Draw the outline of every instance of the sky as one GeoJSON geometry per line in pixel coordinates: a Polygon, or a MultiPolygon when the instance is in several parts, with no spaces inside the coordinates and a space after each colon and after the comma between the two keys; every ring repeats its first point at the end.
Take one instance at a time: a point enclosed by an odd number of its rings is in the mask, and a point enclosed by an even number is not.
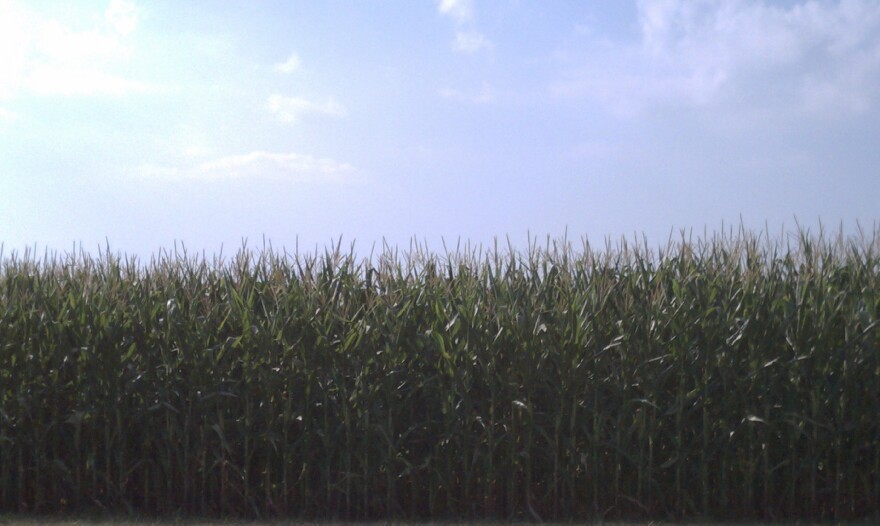
{"type": "Polygon", "coordinates": [[[634,236],[659,245],[688,231],[697,237],[733,227],[776,233],[802,228],[871,232],[880,217],[880,4],[875,0],[321,0],[231,1],[111,0],[0,0],[0,238],[6,254],[28,247],[56,251],[109,249],[144,258],[178,244],[192,252],[229,253],[246,246],[307,251],[339,241],[363,254],[384,243],[405,248],[414,240],[433,248],[460,243],[526,246],[530,239],[587,239],[593,244],[634,236]]]}

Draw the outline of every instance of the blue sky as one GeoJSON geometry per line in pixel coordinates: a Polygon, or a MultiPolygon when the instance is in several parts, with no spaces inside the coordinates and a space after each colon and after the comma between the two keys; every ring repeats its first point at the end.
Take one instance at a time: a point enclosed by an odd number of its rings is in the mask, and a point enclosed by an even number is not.
{"type": "Polygon", "coordinates": [[[491,244],[495,237],[523,246],[528,236],[587,238],[596,243],[637,233],[660,245],[681,229],[712,232],[731,225],[779,232],[800,225],[872,229],[880,215],[880,4],[874,0],[742,0],[538,1],[516,0],[178,1],[86,0],[76,2],[0,0],[0,238],[7,252],[29,246],[66,251],[76,244],[90,251],[109,242],[111,249],[145,257],[181,241],[192,251],[235,251],[244,239],[259,247],[264,236],[276,247],[321,247],[340,236],[366,253],[375,241],[406,247],[413,237],[437,248],[441,240],[491,244]]]}

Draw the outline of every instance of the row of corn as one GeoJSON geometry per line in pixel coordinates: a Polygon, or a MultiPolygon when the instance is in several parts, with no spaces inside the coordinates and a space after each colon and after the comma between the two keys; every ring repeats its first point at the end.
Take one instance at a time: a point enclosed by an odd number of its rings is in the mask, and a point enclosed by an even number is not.
{"type": "Polygon", "coordinates": [[[435,254],[417,245],[404,253],[391,249],[362,260],[337,246],[307,255],[243,249],[228,259],[165,252],[146,263],[108,252],[37,256],[29,251],[0,255],[0,511],[36,513],[99,510],[128,513],[359,519],[489,518],[558,519],[661,518],[771,519],[877,517],[880,502],[880,235],[818,237],[804,232],[776,240],[742,230],[705,239],[685,239],[657,249],[624,240],[599,250],[584,241],[575,250],[566,240],[529,245],[527,250],[470,248],[435,254]]]}

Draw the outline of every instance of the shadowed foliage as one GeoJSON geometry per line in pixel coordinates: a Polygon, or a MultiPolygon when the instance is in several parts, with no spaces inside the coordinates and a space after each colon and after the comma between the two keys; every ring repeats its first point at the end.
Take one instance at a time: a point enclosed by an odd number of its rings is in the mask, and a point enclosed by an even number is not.
{"type": "Polygon", "coordinates": [[[290,516],[327,519],[524,518],[564,519],[701,517],[719,519],[863,518],[877,515],[880,494],[880,235],[829,239],[804,233],[776,242],[742,230],[708,239],[682,240],[652,252],[645,243],[574,249],[564,240],[517,250],[467,248],[437,255],[415,245],[406,254],[390,249],[364,260],[336,248],[307,255],[243,249],[230,260],[165,253],[146,264],[120,256],[6,254],[0,263],[0,512],[100,511],[216,516],[290,516]]]}

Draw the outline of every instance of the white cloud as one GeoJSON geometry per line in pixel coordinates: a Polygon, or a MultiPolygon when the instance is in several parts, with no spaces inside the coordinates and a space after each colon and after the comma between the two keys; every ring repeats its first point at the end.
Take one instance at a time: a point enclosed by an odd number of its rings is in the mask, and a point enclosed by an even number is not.
{"type": "Polygon", "coordinates": [[[111,0],[110,4],[104,14],[108,27],[118,34],[123,35],[127,35],[133,32],[136,27],[138,19],[138,15],[137,8],[133,2],[125,0],[111,0]]]}
{"type": "Polygon", "coordinates": [[[302,98],[292,97],[287,97],[273,93],[269,98],[267,103],[267,107],[276,117],[279,121],[289,123],[296,123],[304,116],[310,114],[320,114],[338,117],[344,117],[347,113],[346,108],[335,100],[331,99],[323,103],[316,103],[302,98]]]}
{"type": "Polygon", "coordinates": [[[31,34],[27,29],[31,23],[26,12],[14,3],[7,1],[0,1],[0,54],[0,97],[11,97],[19,88],[23,71],[27,68],[31,34]]]}
{"type": "Polygon", "coordinates": [[[170,149],[172,153],[183,158],[188,159],[206,158],[214,153],[212,142],[209,135],[203,127],[197,125],[187,124],[179,126],[171,136],[171,141],[172,145],[170,149]]]}
{"type": "Polygon", "coordinates": [[[209,180],[238,179],[260,177],[280,178],[297,182],[311,183],[330,182],[336,183],[351,182],[355,180],[356,169],[350,164],[340,162],[327,158],[318,158],[308,155],[293,153],[273,153],[262,151],[255,151],[250,153],[219,158],[188,167],[144,166],[140,168],[140,176],[178,179],[183,178],[209,180]]]}
{"type": "Polygon", "coordinates": [[[20,117],[18,114],[10,110],[0,107],[0,122],[4,121],[11,122],[16,120],[20,117]]]}
{"type": "Polygon", "coordinates": [[[157,89],[135,80],[129,79],[113,70],[131,59],[133,52],[128,39],[137,27],[138,13],[134,3],[124,0],[111,0],[105,10],[103,19],[90,18],[92,27],[88,29],[74,29],[74,21],[48,18],[45,14],[25,7],[11,0],[0,1],[0,77],[0,97],[10,97],[18,93],[34,93],[40,95],[120,95],[153,91],[157,89]]]}
{"type": "Polygon", "coordinates": [[[460,31],[456,33],[456,37],[453,43],[453,48],[455,51],[467,53],[473,53],[483,49],[487,49],[492,47],[492,42],[479,32],[475,31],[460,31]]]}
{"type": "Polygon", "coordinates": [[[744,108],[786,108],[790,111],[832,114],[843,111],[853,113],[866,111],[875,104],[880,76],[880,4],[872,0],[844,0],[837,2],[802,2],[786,7],[762,2],[739,0],[642,0],[637,3],[642,37],[637,45],[609,44],[596,41],[581,57],[552,88],[560,95],[594,98],[618,113],[633,114],[658,105],[681,104],[696,106],[729,105],[744,108]]]}
{"type": "Polygon", "coordinates": [[[281,63],[275,64],[274,68],[273,68],[276,72],[284,74],[289,74],[299,70],[301,63],[299,57],[295,53],[291,53],[287,60],[281,63]]]}
{"type": "Polygon", "coordinates": [[[131,57],[131,50],[116,32],[97,30],[78,32],[70,29],[60,22],[55,20],[49,20],[42,23],[35,33],[33,61],[38,63],[68,65],[73,63],[98,62],[105,62],[115,59],[125,59],[131,57]]]}
{"type": "Polygon", "coordinates": [[[475,93],[467,93],[451,88],[442,88],[438,91],[438,95],[443,98],[460,102],[483,104],[494,102],[496,98],[495,91],[489,83],[483,83],[481,89],[475,93]]]}
{"type": "Polygon", "coordinates": [[[473,4],[472,0],[440,0],[438,4],[438,11],[441,15],[451,17],[456,22],[456,31],[455,38],[452,43],[452,49],[457,52],[466,53],[474,53],[483,49],[489,49],[493,48],[493,43],[475,28],[473,4]]]}
{"type": "Polygon", "coordinates": [[[471,20],[473,16],[473,7],[472,0],[440,0],[437,11],[444,15],[451,17],[460,23],[466,22],[471,20]]]}
{"type": "Polygon", "coordinates": [[[34,69],[30,74],[28,86],[33,93],[43,96],[93,96],[100,95],[121,96],[134,93],[150,93],[159,91],[156,87],[93,69],[55,66],[56,67],[41,66],[34,69]]]}

